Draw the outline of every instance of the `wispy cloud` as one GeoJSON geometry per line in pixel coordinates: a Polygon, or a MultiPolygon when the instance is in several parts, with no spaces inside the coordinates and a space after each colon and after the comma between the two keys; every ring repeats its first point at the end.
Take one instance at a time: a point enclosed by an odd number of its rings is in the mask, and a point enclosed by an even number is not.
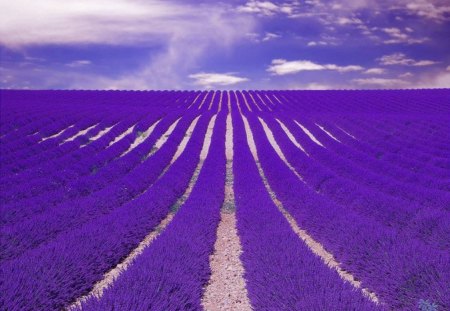
{"type": "Polygon", "coordinates": [[[342,87],[338,87],[340,86],[334,84],[330,84],[313,82],[312,83],[302,84],[293,84],[288,86],[287,89],[296,90],[326,90],[339,89],[342,87]]]}
{"type": "Polygon", "coordinates": [[[438,63],[437,61],[429,60],[415,60],[406,56],[404,53],[392,53],[394,54],[385,55],[377,59],[381,65],[387,65],[389,66],[394,65],[415,66],[421,67],[422,66],[427,66],[434,65],[438,63]]]}
{"type": "Polygon", "coordinates": [[[386,71],[386,69],[380,68],[370,68],[365,71],[364,70],[364,74],[373,75],[377,75],[384,74],[386,71]]]}
{"type": "Polygon", "coordinates": [[[266,70],[274,75],[281,75],[294,74],[303,71],[333,70],[340,72],[358,71],[364,69],[363,67],[356,65],[341,66],[333,64],[326,64],[322,65],[308,60],[304,60],[288,61],[284,59],[274,59],[268,69],[266,70]]]}
{"type": "Polygon", "coordinates": [[[79,67],[83,67],[91,64],[92,62],[89,60],[76,60],[66,64],[66,66],[74,68],[79,67]]]}
{"type": "Polygon", "coordinates": [[[225,86],[232,85],[244,82],[249,81],[249,79],[244,77],[237,76],[236,73],[208,73],[202,72],[198,73],[189,75],[189,79],[190,78],[195,80],[194,84],[199,85],[206,88],[211,88],[215,86],[225,86]]]}
{"type": "Polygon", "coordinates": [[[387,27],[389,28],[384,28],[381,30],[390,36],[390,38],[388,39],[383,41],[383,43],[388,44],[396,44],[400,43],[413,44],[418,44],[423,43],[429,40],[429,38],[414,38],[410,36],[410,34],[404,32],[400,29],[395,27],[387,27]]]}
{"type": "Polygon", "coordinates": [[[389,88],[394,88],[401,87],[406,85],[406,82],[400,79],[392,78],[362,78],[358,79],[353,79],[353,82],[360,85],[384,87],[389,88]]]}
{"type": "Polygon", "coordinates": [[[266,32],[262,40],[264,42],[280,38],[281,36],[281,35],[274,33],[266,32]]]}
{"type": "Polygon", "coordinates": [[[243,13],[248,13],[260,15],[265,16],[271,16],[277,14],[284,14],[290,16],[296,13],[298,6],[299,8],[299,3],[296,1],[282,3],[280,4],[269,1],[262,1],[252,0],[247,2],[243,5],[237,6],[237,11],[243,13]]]}
{"type": "MultiPolygon", "coordinates": [[[[249,80],[234,85],[246,87],[286,88],[294,84],[307,88],[319,87],[360,88],[382,86],[389,79],[405,80],[411,85],[419,81],[443,81],[432,77],[440,70],[447,73],[449,46],[445,40],[450,20],[448,0],[350,0],[346,2],[314,0],[297,1],[293,0],[189,1],[175,0],[72,0],[63,2],[56,0],[24,0],[0,1],[0,50],[4,72],[0,86],[16,86],[42,88],[149,89],[179,89],[205,86],[201,79],[189,78],[192,73],[226,75],[249,80]],[[239,70],[240,74],[226,73],[232,70],[239,70]],[[353,82],[355,78],[366,79],[353,82]]],[[[219,82],[209,84],[220,87],[229,81],[229,77],[219,82]]],[[[205,81],[213,77],[202,76],[205,81]]]]}
{"type": "Polygon", "coordinates": [[[324,41],[311,41],[307,43],[308,48],[309,47],[320,46],[324,46],[328,45],[328,43],[324,41]]]}
{"type": "MultiPolygon", "coordinates": [[[[25,50],[31,46],[90,46],[95,45],[157,47],[148,57],[140,60],[140,67],[112,75],[95,72],[87,73],[84,79],[78,75],[66,80],[69,88],[128,89],[176,89],[190,87],[186,77],[193,70],[198,67],[204,56],[212,50],[228,51],[238,43],[246,39],[245,34],[253,32],[256,25],[253,16],[235,13],[229,6],[222,4],[203,4],[199,6],[179,2],[158,0],[138,1],[117,0],[112,2],[105,0],[92,1],[88,0],[80,0],[63,2],[56,0],[46,0],[36,1],[18,0],[16,1],[3,1],[1,5],[2,18],[0,30],[0,45],[13,49],[25,50]]],[[[41,87],[53,88],[65,73],[55,68],[46,68],[47,75],[40,80],[41,87]]],[[[86,67],[87,63],[80,58],[81,62],[67,63],[68,67],[86,67]]],[[[25,73],[18,68],[9,71],[18,77],[25,73]]]]}
{"type": "Polygon", "coordinates": [[[406,73],[399,74],[398,77],[404,79],[404,78],[408,78],[413,77],[413,74],[410,72],[404,72],[406,73]]]}
{"type": "Polygon", "coordinates": [[[421,17],[427,18],[427,19],[436,21],[437,22],[441,22],[450,20],[450,5],[448,1],[432,0],[417,0],[412,2],[407,1],[406,7],[410,12],[416,14],[421,17]]]}
{"type": "Polygon", "coordinates": [[[359,25],[363,24],[362,20],[358,18],[354,17],[345,17],[345,16],[337,19],[337,24],[342,25],[359,25]]]}
{"type": "MultiPolygon", "coordinates": [[[[226,19],[224,7],[203,5],[199,7],[187,4],[159,0],[139,1],[115,0],[116,1],[100,0],[93,1],[87,0],[66,1],[50,0],[31,1],[25,0],[2,1],[0,9],[2,13],[2,26],[0,30],[0,44],[10,47],[17,47],[31,45],[62,44],[109,44],[118,45],[163,42],[175,37],[186,36],[192,37],[192,32],[197,37],[207,37],[212,40],[212,33],[221,33],[215,40],[227,42],[236,36],[237,31],[234,31],[226,19]],[[206,24],[210,31],[204,31],[206,24]]],[[[236,19],[241,31],[250,27],[243,25],[244,17],[236,19]]]]}

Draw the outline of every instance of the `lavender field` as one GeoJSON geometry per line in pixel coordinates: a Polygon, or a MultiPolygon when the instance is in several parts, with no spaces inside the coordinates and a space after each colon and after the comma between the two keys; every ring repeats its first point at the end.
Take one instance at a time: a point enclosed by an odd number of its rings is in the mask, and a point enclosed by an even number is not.
{"type": "Polygon", "coordinates": [[[417,90],[303,91],[35,91],[1,90],[0,139],[1,156],[0,213],[0,310],[393,310],[450,310],[450,89],[417,90]]]}

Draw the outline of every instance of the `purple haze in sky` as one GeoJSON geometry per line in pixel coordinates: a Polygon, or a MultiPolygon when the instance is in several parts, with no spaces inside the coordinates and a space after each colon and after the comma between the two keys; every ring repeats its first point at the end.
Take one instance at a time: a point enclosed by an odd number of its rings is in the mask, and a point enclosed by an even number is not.
{"type": "Polygon", "coordinates": [[[253,1],[236,0],[230,1],[156,1],[128,0],[106,1],[73,0],[62,2],[55,0],[30,1],[18,0],[0,2],[0,51],[1,55],[0,88],[63,89],[197,89],[218,88],[247,89],[318,89],[367,88],[441,88],[450,86],[450,5],[447,0],[381,1],[370,0],[332,1],[253,1]]]}

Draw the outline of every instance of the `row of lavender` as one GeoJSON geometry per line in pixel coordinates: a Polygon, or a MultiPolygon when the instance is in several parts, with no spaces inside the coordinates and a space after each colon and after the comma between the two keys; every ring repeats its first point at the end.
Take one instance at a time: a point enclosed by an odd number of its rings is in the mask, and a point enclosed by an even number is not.
{"type": "MultiPolygon", "coordinates": [[[[341,121],[342,116],[327,114],[305,116],[302,112],[308,104],[291,104],[302,99],[292,95],[289,106],[275,107],[276,113],[259,112],[260,121],[254,113],[246,113],[255,132],[256,141],[261,154],[261,162],[271,184],[279,198],[301,226],[305,229],[340,261],[345,269],[350,271],[370,289],[377,293],[383,301],[397,309],[412,309],[422,297],[434,301],[445,310],[449,307],[450,227],[449,165],[450,153],[448,149],[450,120],[448,116],[431,115],[420,118],[416,115],[388,117],[391,128],[396,129],[397,149],[392,146],[385,131],[390,131],[388,126],[379,129],[368,126],[364,122],[381,124],[386,118],[385,114],[375,113],[370,116],[354,116],[345,123],[341,121]],[[303,180],[299,179],[286,165],[269,145],[262,126],[266,122],[287,159],[303,180]],[[414,165],[405,165],[394,156],[405,152],[414,165]],[[419,122],[425,129],[431,127],[433,131],[416,130],[404,120],[419,122]],[[287,137],[283,127],[288,128],[296,141],[303,148],[297,148],[287,137]],[[392,152],[390,161],[383,161],[377,155],[392,152]],[[361,131],[365,124],[370,130],[361,131]],[[342,123],[347,131],[338,127],[342,123]]],[[[449,97],[443,97],[440,103],[450,103],[449,97]]],[[[269,102],[259,103],[269,108],[269,102]]]]}
{"type": "MultiPolygon", "coordinates": [[[[14,204],[2,205],[7,219],[2,229],[2,271],[9,289],[4,291],[2,306],[13,309],[27,309],[33,307],[39,309],[59,309],[75,298],[85,293],[109,269],[117,264],[162,218],[178,196],[182,194],[191,173],[205,129],[208,120],[206,115],[197,127],[189,147],[167,173],[163,174],[193,118],[198,115],[198,111],[191,112],[171,108],[166,110],[158,108],[144,109],[138,113],[130,113],[126,118],[135,118],[131,123],[137,123],[133,130],[112,147],[96,141],[91,144],[97,147],[93,150],[78,147],[71,151],[60,154],[19,174],[2,176],[5,180],[18,182],[5,196],[2,190],[2,199],[7,200],[9,193],[16,194],[14,204]],[[150,124],[163,118],[150,136],[130,153],[120,157],[130,146],[135,136],[150,124]],[[16,197],[27,189],[22,186],[33,184],[20,181],[24,174],[28,175],[35,172],[36,186],[41,186],[38,196],[30,192],[26,198],[16,197]],[[161,138],[168,128],[175,120],[179,121],[169,140],[158,150],[151,150],[157,138],[161,138]],[[55,175],[45,176],[42,165],[51,164],[59,162],[62,170],[49,171],[55,175]],[[64,180],[70,169],[75,174],[64,180]],[[86,241],[86,236],[95,236],[98,238],[86,241]],[[99,246],[104,248],[106,256],[102,256],[99,246]],[[122,238],[117,239],[111,234],[111,230],[122,238]],[[81,164],[86,168],[82,172],[78,169],[81,164]],[[92,165],[97,165],[95,173],[91,169],[92,165]],[[34,275],[40,270],[38,280],[34,275]],[[155,206],[160,206],[160,211],[155,210],[155,206]],[[103,239],[111,239],[110,244],[103,239]],[[114,247],[119,247],[120,251],[115,251],[114,247]],[[118,230],[112,230],[116,225],[118,230]]],[[[49,151],[62,149],[63,138],[58,137],[59,143],[49,151]]],[[[100,139],[110,143],[117,132],[100,139]]],[[[100,108],[95,105],[90,109],[95,110],[100,108]]],[[[41,150],[39,155],[49,150],[41,150]]]]}
{"type": "MultiPolygon", "coordinates": [[[[382,114],[370,115],[352,115],[350,119],[340,113],[318,113],[305,116],[301,111],[308,108],[301,95],[277,92],[173,92],[173,97],[156,92],[154,100],[166,97],[156,105],[103,103],[85,109],[71,109],[70,105],[43,111],[32,105],[21,104],[20,108],[29,111],[30,119],[24,123],[12,107],[2,119],[1,145],[10,156],[26,154],[8,163],[13,169],[2,171],[2,180],[13,186],[2,188],[2,242],[1,273],[6,276],[1,304],[7,309],[60,309],[88,292],[104,273],[119,263],[170,212],[170,208],[183,193],[194,172],[210,121],[215,122],[211,149],[193,192],[166,230],[100,300],[90,299],[82,309],[199,309],[202,292],[209,278],[208,258],[212,251],[223,193],[225,169],[224,144],[225,119],[229,100],[232,108],[236,157],[234,167],[238,228],[244,251],[242,258],[249,295],[254,309],[383,309],[385,305],[375,305],[323,264],[295,235],[266,192],[246,141],[240,110],[246,116],[254,135],[261,166],[277,196],[299,224],[336,257],[343,267],[357,277],[389,307],[412,309],[420,298],[429,299],[445,309],[448,304],[448,207],[448,169],[445,165],[446,124],[443,117],[409,118],[401,114],[387,118],[382,114]],[[69,136],[52,138],[53,144],[42,147],[40,142],[31,140],[25,145],[16,145],[17,136],[34,134],[42,125],[41,119],[65,120],[69,114],[72,118],[57,125],[45,137],[73,124],[80,130],[95,124],[97,131],[80,136],[91,136],[112,125],[110,132],[87,145],[85,140],[63,143],[69,136]],[[268,141],[264,125],[270,129],[287,159],[304,180],[299,180],[280,158],[268,141]],[[393,152],[392,143],[385,141],[385,132],[395,130],[398,140],[422,151],[416,158],[401,146],[393,152]],[[402,121],[410,119],[424,127],[435,126],[433,135],[415,135],[405,132],[402,121]],[[172,165],[171,160],[187,130],[199,115],[199,120],[184,152],[172,165]],[[151,126],[155,129],[140,145],[124,155],[135,139],[151,126]],[[135,123],[133,131],[114,145],[109,145],[118,134],[135,123]],[[287,127],[308,154],[292,143],[283,127],[287,127]],[[168,140],[159,150],[153,150],[157,140],[168,136],[168,140]],[[305,126],[322,144],[315,143],[298,124],[305,126]],[[415,170],[408,170],[401,157],[415,164],[415,170]],[[365,124],[368,119],[383,125],[375,129],[365,124]],[[429,142],[426,148],[419,149],[432,136],[440,137],[429,142]],[[390,157],[372,158],[381,151],[390,157]],[[66,151],[57,152],[68,144],[75,145],[66,151]],[[34,147],[31,157],[23,151],[34,147]],[[106,118],[102,112],[106,107],[110,113],[106,118]],[[437,162],[425,161],[427,155],[437,162]],[[122,123],[122,129],[113,132],[122,123]]],[[[104,99],[104,92],[80,95],[85,100],[94,95],[104,99]]],[[[138,94],[128,93],[128,97],[152,95],[144,93],[138,94]]]]}

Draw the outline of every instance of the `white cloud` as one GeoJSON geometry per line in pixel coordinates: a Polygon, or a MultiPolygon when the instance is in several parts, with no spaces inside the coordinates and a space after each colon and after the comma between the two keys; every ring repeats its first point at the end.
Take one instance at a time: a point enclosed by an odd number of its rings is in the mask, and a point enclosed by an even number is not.
{"type": "Polygon", "coordinates": [[[391,27],[389,28],[383,28],[382,30],[386,33],[395,38],[402,39],[407,39],[408,37],[408,35],[403,33],[402,32],[399,28],[391,27]]]}
{"type": "Polygon", "coordinates": [[[439,70],[441,71],[424,72],[418,74],[414,74],[407,72],[398,76],[398,78],[392,78],[382,79],[378,78],[362,79],[356,79],[352,80],[355,84],[362,86],[367,86],[375,88],[379,87],[384,88],[410,88],[414,89],[421,88],[448,88],[450,85],[450,72],[443,70],[439,70]]]}
{"type": "Polygon", "coordinates": [[[401,74],[397,77],[402,78],[409,78],[413,76],[414,75],[410,72],[406,72],[406,73],[401,74]]]}
{"type": "Polygon", "coordinates": [[[269,67],[268,67],[267,71],[275,75],[279,75],[294,74],[303,71],[331,70],[334,70],[340,72],[358,71],[364,69],[363,67],[354,65],[344,66],[340,66],[333,64],[327,64],[323,65],[319,64],[306,60],[289,61],[282,59],[274,59],[269,67]]]}
{"type": "MultiPolygon", "coordinates": [[[[450,3],[446,0],[399,0],[391,1],[383,0],[385,1],[375,0],[350,0],[345,2],[345,5],[341,5],[342,1],[335,1],[324,1],[328,7],[326,8],[340,11],[353,12],[366,9],[371,10],[376,16],[379,12],[392,11],[406,11],[411,14],[414,14],[421,17],[435,21],[440,22],[450,19],[450,3]]],[[[403,20],[402,16],[396,16],[396,20],[403,20]]]]}
{"type": "Polygon", "coordinates": [[[261,33],[251,32],[251,33],[244,34],[248,41],[255,43],[258,43],[265,42],[281,38],[282,36],[279,34],[269,32],[261,33]]]}
{"type": "Polygon", "coordinates": [[[216,86],[223,86],[232,85],[248,81],[250,80],[248,78],[236,76],[235,73],[206,73],[203,72],[189,75],[189,78],[195,79],[195,84],[206,88],[210,88],[216,86]]]}
{"type": "Polygon", "coordinates": [[[430,74],[426,74],[420,77],[420,78],[417,83],[416,81],[415,87],[418,88],[449,88],[450,84],[450,72],[446,71],[441,71],[439,72],[430,74]]]}
{"type": "Polygon", "coordinates": [[[306,85],[304,89],[309,90],[327,90],[332,89],[334,88],[330,85],[325,84],[321,83],[314,83],[314,82],[306,85]]]}
{"type": "Polygon", "coordinates": [[[400,79],[390,78],[362,78],[360,79],[353,79],[353,82],[357,83],[358,85],[371,86],[379,86],[388,88],[392,88],[405,86],[406,82],[400,79]]]}
{"type": "Polygon", "coordinates": [[[312,82],[313,83],[301,84],[295,84],[289,85],[285,88],[292,90],[327,90],[338,89],[342,88],[340,86],[322,83],[312,82]]]}
{"type": "MultiPolygon", "coordinates": [[[[122,89],[174,89],[187,88],[191,85],[186,81],[186,77],[194,68],[198,68],[205,54],[214,49],[228,50],[233,48],[236,43],[247,39],[245,34],[254,32],[256,24],[254,17],[250,15],[237,14],[224,4],[204,5],[200,6],[159,0],[134,1],[120,0],[111,1],[105,0],[70,0],[62,2],[57,0],[42,0],[38,1],[19,0],[0,2],[0,11],[2,15],[0,31],[0,44],[10,48],[16,48],[23,50],[32,45],[66,45],[97,44],[146,46],[158,47],[157,52],[152,53],[147,60],[143,59],[141,67],[113,76],[90,73],[90,76],[78,74],[71,77],[50,68],[43,68],[49,74],[40,80],[43,87],[58,88],[62,78],[66,79],[69,88],[122,89]]],[[[24,72],[17,69],[11,73],[24,78],[24,72]]]]}
{"type": "Polygon", "coordinates": [[[71,67],[81,67],[89,65],[92,63],[90,60],[76,60],[66,64],[66,66],[71,67]]]}
{"type": "Polygon", "coordinates": [[[428,66],[433,65],[438,63],[438,62],[430,60],[415,60],[411,58],[409,58],[403,53],[392,53],[394,54],[385,55],[377,59],[381,65],[394,65],[415,66],[428,66]]]}
{"type": "Polygon", "coordinates": [[[267,71],[277,75],[293,74],[301,71],[324,70],[325,68],[321,65],[314,63],[310,61],[303,60],[295,61],[289,61],[281,59],[276,59],[272,61],[272,65],[267,69],[267,71]]]}
{"type": "Polygon", "coordinates": [[[442,22],[450,19],[450,6],[448,1],[442,1],[436,0],[432,1],[428,0],[416,0],[413,2],[408,2],[405,7],[411,12],[425,18],[439,22],[442,22]]]}
{"type": "Polygon", "coordinates": [[[308,48],[309,47],[318,46],[326,46],[327,44],[327,42],[323,41],[311,41],[307,43],[308,48]]]}
{"type": "Polygon", "coordinates": [[[325,69],[331,70],[335,70],[339,72],[346,72],[355,71],[359,71],[364,69],[362,66],[356,65],[340,66],[332,64],[326,64],[328,65],[324,65],[325,69]]]}
{"type": "MultiPolygon", "coordinates": [[[[398,28],[392,27],[388,28],[383,28],[382,31],[389,35],[390,39],[382,41],[384,42],[382,43],[389,44],[396,44],[400,43],[413,44],[418,44],[423,43],[429,40],[429,38],[411,38],[409,34],[402,32],[403,31],[398,28]]],[[[413,29],[408,28],[411,30],[413,29]]]]}
{"type": "Polygon", "coordinates": [[[381,68],[369,68],[371,69],[367,69],[364,73],[365,74],[371,74],[378,75],[383,74],[387,71],[385,69],[381,68]]]}
{"type": "Polygon", "coordinates": [[[406,57],[406,55],[402,53],[393,53],[395,54],[385,55],[377,59],[382,65],[409,65],[414,62],[414,60],[406,57]]]}
{"type": "Polygon", "coordinates": [[[363,23],[359,18],[353,17],[341,17],[337,19],[337,23],[340,25],[362,25],[363,23]]]}
{"type": "Polygon", "coordinates": [[[449,71],[450,71],[450,65],[448,66],[447,66],[446,70],[449,71]]]}
{"type": "Polygon", "coordinates": [[[267,32],[266,31],[264,38],[263,37],[262,41],[268,41],[282,37],[281,36],[281,35],[273,33],[267,32]]]}
{"type": "Polygon", "coordinates": [[[138,44],[165,42],[175,37],[207,37],[211,41],[214,33],[217,42],[228,41],[241,32],[251,28],[243,24],[243,17],[237,19],[238,25],[230,25],[232,18],[226,19],[224,7],[203,5],[200,9],[196,6],[160,0],[137,1],[117,0],[113,1],[103,0],[70,0],[66,1],[52,0],[31,1],[27,0],[16,0],[14,1],[1,1],[0,10],[2,14],[0,32],[0,44],[10,47],[18,47],[30,45],[61,44],[111,44],[115,45],[138,44]]]}
{"type": "Polygon", "coordinates": [[[242,5],[237,7],[237,11],[243,13],[249,13],[266,16],[271,16],[277,14],[284,14],[288,16],[292,16],[296,11],[298,6],[298,2],[294,1],[287,3],[278,4],[268,1],[262,1],[252,0],[242,5]]]}
{"type": "Polygon", "coordinates": [[[428,66],[433,65],[438,63],[438,62],[430,60],[419,60],[421,61],[417,61],[412,65],[415,66],[428,66]]]}

